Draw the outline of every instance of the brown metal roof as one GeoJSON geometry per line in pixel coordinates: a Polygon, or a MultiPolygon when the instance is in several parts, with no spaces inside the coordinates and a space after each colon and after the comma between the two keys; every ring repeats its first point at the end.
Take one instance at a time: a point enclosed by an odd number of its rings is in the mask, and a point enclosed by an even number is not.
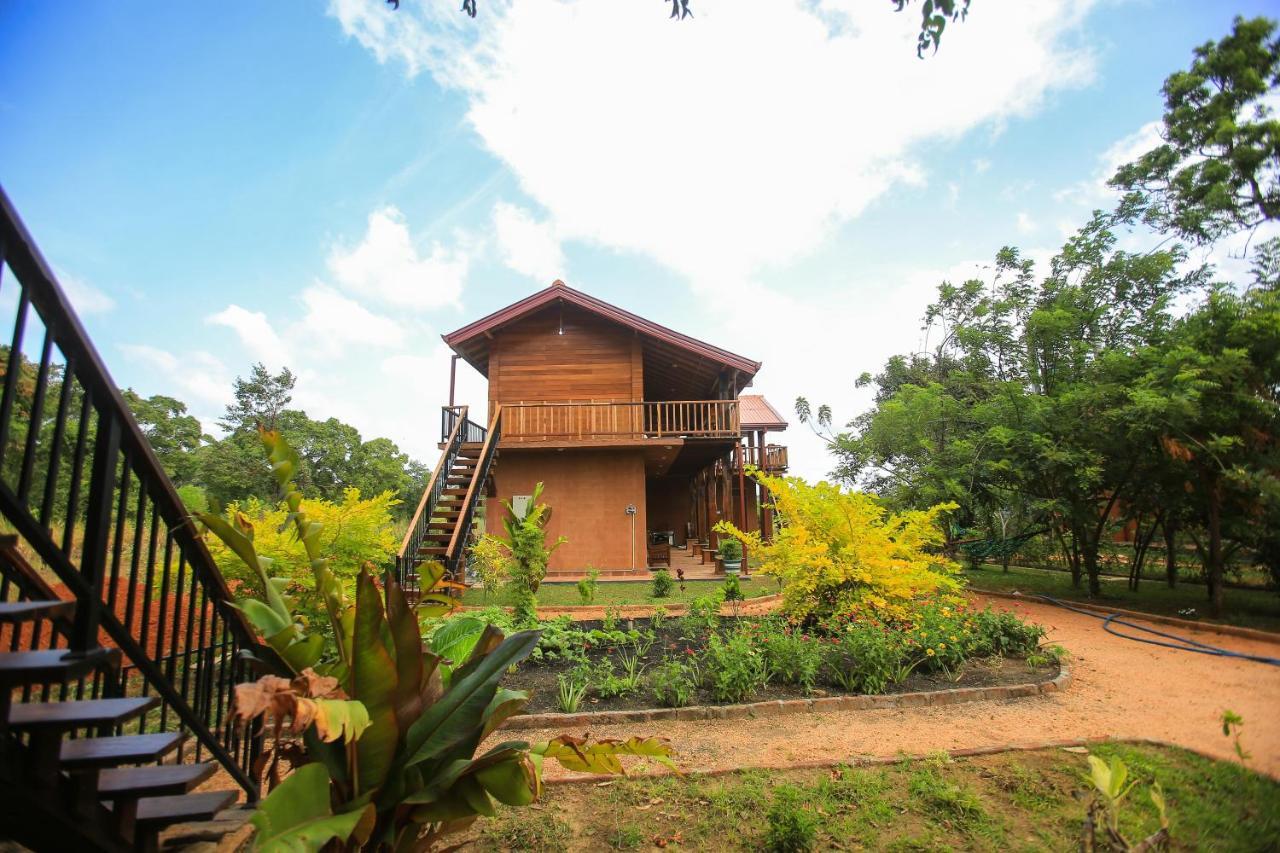
{"type": "Polygon", "coordinates": [[[787,422],[769,402],[761,395],[739,395],[739,404],[741,424],[743,431],[752,431],[756,430],[775,431],[785,430],[789,426],[787,422]]]}
{"type": "Polygon", "coordinates": [[[608,320],[634,330],[658,353],[670,353],[672,349],[691,356],[699,363],[711,362],[726,369],[740,371],[738,387],[745,386],[761,367],[760,363],[672,330],[565,285],[557,279],[551,286],[442,337],[446,344],[484,375],[488,375],[489,346],[492,334],[498,328],[514,322],[558,301],[574,305],[608,320]]]}

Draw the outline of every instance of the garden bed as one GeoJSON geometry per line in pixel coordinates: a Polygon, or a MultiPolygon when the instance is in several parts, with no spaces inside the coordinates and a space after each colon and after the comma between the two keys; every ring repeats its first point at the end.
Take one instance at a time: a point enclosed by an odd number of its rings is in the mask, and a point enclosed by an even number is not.
{"type": "Polygon", "coordinates": [[[907,669],[900,679],[891,678],[867,690],[840,684],[829,672],[836,643],[825,637],[793,636],[780,620],[742,617],[713,620],[665,619],[655,628],[649,619],[622,619],[613,624],[594,621],[544,626],[544,644],[538,656],[504,678],[504,688],[525,691],[531,696],[524,713],[534,715],[565,713],[618,712],[697,706],[723,706],[863,695],[931,694],[941,691],[959,691],[974,698],[982,698],[980,689],[1043,685],[1059,677],[1060,667],[1054,656],[1041,656],[1028,663],[1026,654],[972,656],[946,669],[920,665],[907,669]],[[725,667],[727,637],[742,634],[762,662],[767,675],[729,697],[715,683],[716,666],[725,667]],[[805,654],[821,656],[808,677],[798,677],[782,651],[770,651],[769,643],[788,644],[805,654]],[[674,702],[668,684],[673,660],[695,671],[687,693],[674,702]],[[584,686],[578,706],[571,708],[562,701],[562,686],[576,681],[584,686]],[[638,674],[629,686],[623,684],[631,668],[638,674]]]}

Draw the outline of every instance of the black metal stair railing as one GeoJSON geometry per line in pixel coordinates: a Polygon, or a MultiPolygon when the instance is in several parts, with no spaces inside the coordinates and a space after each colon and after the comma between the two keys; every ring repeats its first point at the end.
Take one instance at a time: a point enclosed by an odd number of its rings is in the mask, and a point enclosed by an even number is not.
{"type": "Polygon", "coordinates": [[[464,577],[466,550],[471,538],[475,510],[482,497],[496,454],[501,437],[502,405],[497,405],[486,433],[472,478],[462,502],[462,508],[445,555],[445,567],[449,577],[460,580],[464,577]]]}
{"type": "MultiPolygon", "coordinates": [[[[48,585],[76,601],[73,622],[54,639],[25,638],[24,643],[84,652],[102,644],[121,649],[123,667],[94,675],[74,688],[78,697],[154,695],[160,704],[130,728],[131,733],[184,730],[191,736],[189,758],[213,757],[253,800],[258,791],[249,769],[261,748],[260,740],[244,734],[230,719],[234,684],[257,677],[241,651],[263,652],[251,627],[231,604],[232,595],[170,481],[58,283],[8,199],[0,189],[0,317],[12,316],[11,335],[0,346],[0,504],[4,531],[18,535],[14,547],[48,585]]],[[[20,599],[30,591],[6,572],[0,582],[0,600],[20,599]]],[[[11,647],[23,646],[15,632],[11,647]]]]}

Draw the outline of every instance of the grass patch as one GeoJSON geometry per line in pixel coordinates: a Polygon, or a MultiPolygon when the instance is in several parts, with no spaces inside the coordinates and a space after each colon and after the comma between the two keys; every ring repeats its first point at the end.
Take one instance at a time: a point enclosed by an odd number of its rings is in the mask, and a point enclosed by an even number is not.
{"type": "MultiPolygon", "coordinates": [[[[603,786],[584,784],[548,787],[538,811],[507,809],[472,831],[480,849],[560,850],[650,849],[656,846],[725,850],[883,849],[888,850],[1078,850],[1086,801],[1074,795],[1085,790],[1086,755],[1045,750],[952,760],[942,756],[878,767],[782,771],[753,770],[713,777],[699,776],[616,779],[603,786]]],[[[1158,829],[1158,817],[1145,792],[1154,778],[1162,783],[1168,801],[1174,849],[1253,851],[1280,848],[1280,784],[1232,763],[1212,761],[1179,749],[1139,745],[1100,745],[1093,750],[1105,759],[1118,754],[1139,782],[1123,812],[1121,828],[1130,839],[1144,837],[1158,829]]]]}
{"type": "Polygon", "coordinates": [[[1225,588],[1224,593],[1225,614],[1221,620],[1209,620],[1206,586],[1182,583],[1170,590],[1162,581],[1144,581],[1137,592],[1129,590],[1124,580],[1101,580],[1102,594],[1091,598],[1086,589],[1073,589],[1069,572],[1012,566],[1007,574],[993,564],[977,569],[967,568],[963,574],[973,587],[998,591],[1017,591],[1047,595],[1053,597],[1177,617],[1179,609],[1194,608],[1203,620],[1280,632],[1280,594],[1273,590],[1254,590],[1225,588]]]}
{"type": "MultiPolygon", "coordinates": [[[[721,581],[705,580],[685,581],[685,590],[681,590],[678,583],[668,597],[656,599],[651,596],[652,585],[650,581],[602,581],[598,584],[593,606],[686,604],[696,598],[714,593],[724,585],[721,581]]],[[[575,584],[566,582],[543,583],[537,594],[537,602],[540,607],[576,606],[582,604],[575,584]]],[[[771,577],[741,579],[741,588],[745,597],[752,598],[778,593],[778,585],[771,577]]],[[[504,591],[497,591],[486,599],[484,590],[472,588],[463,594],[463,604],[469,606],[510,606],[504,591]]]]}

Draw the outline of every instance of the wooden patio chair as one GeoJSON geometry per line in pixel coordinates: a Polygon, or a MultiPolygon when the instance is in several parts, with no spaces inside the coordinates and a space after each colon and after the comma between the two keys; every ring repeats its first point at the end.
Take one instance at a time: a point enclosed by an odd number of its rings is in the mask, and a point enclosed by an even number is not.
{"type": "Polygon", "coordinates": [[[671,563],[670,545],[667,541],[647,546],[647,561],[649,566],[664,565],[670,569],[671,563]]]}

